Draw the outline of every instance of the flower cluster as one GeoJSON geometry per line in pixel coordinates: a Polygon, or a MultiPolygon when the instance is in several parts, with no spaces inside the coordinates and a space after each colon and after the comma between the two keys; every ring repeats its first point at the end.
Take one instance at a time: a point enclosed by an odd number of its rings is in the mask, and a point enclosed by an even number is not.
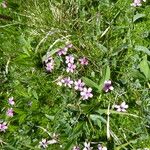
{"type": "Polygon", "coordinates": [[[141,6],[142,6],[142,2],[146,2],[146,0],[134,0],[132,4],[130,5],[134,7],[141,6]]]}
{"type": "MultiPolygon", "coordinates": [[[[77,62],[78,62],[76,65],[75,63],[75,59],[73,55],[69,54],[67,56],[68,50],[68,49],[73,47],[74,46],[70,43],[71,44],[67,44],[64,48],[59,49],[57,52],[58,56],[62,56],[67,55],[65,58],[65,62],[67,65],[66,72],[71,73],[73,73],[77,67],[77,66],[78,63],[82,65],[85,66],[83,65],[88,65],[88,59],[85,57],[80,58],[77,62]]],[[[48,51],[47,54],[43,56],[44,60],[43,60],[45,68],[47,72],[52,72],[54,68],[54,60],[51,56],[50,58],[50,55],[48,51]]]]}
{"type": "MultiPolygon", "coordinates": [[[[8,129],[8,124],[5,122],[1,122],[0,125],[0,132],[5,132],[6,129],[8,129]]],[[[6,112],[6,116],[11,117],[15,116],[14,115],[14,111],[13,108],[8,108],[6,112]]],[[[14,99],[15,98],[11,97],[8,99],[8,103],[12,106],[16,105],[15,104],[14,99]]]]}
{"type": "Polygon", "coordinates": [[[67,65],[67,67],[66,71],[69,72],[73,73],[76,68],[76,65],[74,63],[74,57],[72,55],[68,55],[67,57],[66,55],[66,61],[65,61],[67,65]]]}
{"type": "MultiPolygon", "coordinates": [[[[8,108],[6,112],[6,115],[9,117],[13,117],[14,113],[14,112],[13,108],[8,108]]],[[[15,104],[14,99],[15,98],[11,97],[8,99],[8,103],[12,106],[16,105],[15,104]]]]}
{"type": "MultiPolygon", "coordinates": [[[[113,107],[117,110],[115,111],[121,112],[125,112],[128,107],[129,106],[125,104],[127,103],[123,102],[119,105],[114,105],[113,107]]],[[[103,90],[107,93],[108,92],[113,90],[114,89],[112,85],[112,82],[109,80],[108,80],[104,82],[103,90]]]]}
{"type": "Polygon", "coordinates": [[[79,79],[76,81],[71,80],[71,78],[70,77],[66,77],[64,78],[58,78],[57,83],[57,85],[61,86],[64,85],[65,87],[68,86],[70,88],[74,86],[74,88],[75,90],[80,92],[81,98],[81,99],[86,100],[93,97],[93,96],[92,92],[91,94],[92,90],[93,89],[85,87],[85,83],[81,81],[83,80],[79,79]]]}

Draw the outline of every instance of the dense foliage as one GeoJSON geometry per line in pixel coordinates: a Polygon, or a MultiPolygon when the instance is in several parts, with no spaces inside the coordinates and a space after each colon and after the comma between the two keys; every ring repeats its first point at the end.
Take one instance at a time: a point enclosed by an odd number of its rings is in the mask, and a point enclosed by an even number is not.
{"type": "Polygon", "coordinates": [[[0,13],[0,112],[0,149],[5,150],[20,150],[39,149],[44,148],[52,150],[56,150],[60,149],[64,150],[79,149],[90,150],[90,146],[95,150],[103,146],[109,150],[138,149],[150,148],[150,62],[150,2],[143,2],[138,6],[130,0],[9,0],[7,3],[1,0],[0,13]]]}

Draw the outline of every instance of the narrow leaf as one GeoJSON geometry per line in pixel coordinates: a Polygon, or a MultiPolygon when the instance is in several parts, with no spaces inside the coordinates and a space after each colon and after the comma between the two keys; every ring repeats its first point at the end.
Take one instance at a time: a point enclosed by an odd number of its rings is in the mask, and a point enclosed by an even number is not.
{"type": "Polygon", "coordinates": [[[140,69],[140,71],[144,74],[147,79],[150,79],[150,70],[147,59],[147,56],[144,56],[142,61],[141,61],[139,65],[140,69]]]}

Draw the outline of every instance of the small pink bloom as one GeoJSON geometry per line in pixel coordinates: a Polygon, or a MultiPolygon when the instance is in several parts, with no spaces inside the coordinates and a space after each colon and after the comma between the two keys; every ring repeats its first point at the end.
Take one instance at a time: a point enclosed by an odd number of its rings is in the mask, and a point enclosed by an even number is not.
{"type": "Polygon", "coordinates": [[[74,86],[75,90],[77,90],[82,91],[85,84],[85,83],[81,81],[81,79],[78,80],[74,82],[75,88],[74,86]]]}
{"type": "Polygon", "coordinates": [[[43,148],[47,148],[48,146],[48,141],[45,139],[41,139],[43,140],[39,142],[39,146],[43,148]]]}
{"type": "Polygon", "coordinates": [[[64,55],[66,55],[68,50],[68,47],[64,47],[64,48],[59,50],[57,53],[59,56],[64,55]]]}
{"type": "Polygon", "coordinates": [[[84,146],[83,150],[92,150],[94,148],[90,147],[90,141],[89,143],[85,142],[84,145],[84,146]]]}
{"type": "Polygon", "coordinates": [[[11,106],[15,105],[14,98],[12,97],[10,97],[8,101],[10,105],[13,105],[11,106]]]}
{"type": "Polygon", "coordinates": [[[13,114],[13,109],[11,108],[7,110],[6,115],[10,117],[13,117],[14,113],[13,114]]]}
{"type": "Polygon", "coordinates": [[[46,67],[45,67],[48,72],[52,72],[52,71],[54,68],[54,64],[50,62],[46,64],[46,67]]]}
{"type": "Polygon", "coordinates": [[[71,63],[68,63],[68,65],[66,69],[67,72],[69,72],[73,73],[76,68],[76,65],[71,63]]]}
{"type": "Polygon", "coordinates": [[[84,57],[82,58],[80,58],[79,61],[81,65],[88,65],[88,59],[84,57]]]}
{"type": "Polygon", "coordinates": [[[66,59],[65,63],[66,61],[67,65],[69,63],[73,64],[74,62],[74,57],[71,55],[69,55],[65,57],[66,59]]]}
{"type": "Polygon", "coordinates": [[[108,80],[104,82],[104,85],[103,90],[106,92],[112,91],[114,89],[112,85],[112,82],[109,80],[108,80]]]}
{"type": "Polygon", "coordinates": [[[5,132],[6,129],[8,129],[7,123],[5,122],[1,123],[0,124],[0,132],[5,132]]]}
{"type": "Polygon", "coordinates": [[[121,112],[125,112],[128,107],[129,106],[125,104],[127,103],[123,102],[119,105],[114,105],[114,108],[116,108],[116,111],[121,112]]]}
{"type": "Polygon", "coordinates": [[[68,77],[61,80],[61,82],[65,85],[63,86],[68,86],[70,89],[73,83],[73,81],[69,78],[71,77],[68,77]]]}
{"type": "Polygon", "coordinates": [[[98,144],[98,150],[102,150],[102,148],[101,144],[98,144]]]}
{"type": "Polygon", "coordinates": [[[3,8],[7,8],[7,1],[3,1],[1,4],[1,5],[3,8]]]}
{"type": "Polygon", "coordinates": [[[135,7],[139,6],[142,6],[142,1],[145,2],[147,1],[145,0],[134,0],[134,2],[130,5],[135,7]]]}
{"type": "Polygon", "coordinates": [[[92,92],[91,94],[92,90],[93,89],[89,88],[84,87],[82,91],[80,93],[82,99],[85,100],[86,100],[93,97],[93,96],[92,92]]]}
{"type": "Polygon", "coordinates": [[[45,67],[46,71],[51,72],[52,72],[52,71],[54,68],[54,61],[52,57],[47,58],[44,62],[45,64],[45,67]]]}
{"type": "Polygon", "coordinates": [[[67,44],[66,47],[71,48],[73,47],[73,44],[69,43],[71,44],[67,44]]]}

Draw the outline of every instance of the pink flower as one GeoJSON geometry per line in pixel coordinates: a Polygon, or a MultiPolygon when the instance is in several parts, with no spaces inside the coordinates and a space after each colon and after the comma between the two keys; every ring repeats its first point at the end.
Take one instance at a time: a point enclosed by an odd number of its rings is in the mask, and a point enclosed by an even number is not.
{"type": "Polygon", "coordinates": [[[5,132],[6,129],[8,129],[7,123],[5,122],[1,123],[0,124],[0,132],[5,132]]]}
{"type": "Polygon", "coordinates": [[[68,50],[68,47],[64,47],[64,48],[59,50],[57,53],[59,56],[64,55],[66,55],[68,50]]]}
{"type": "Polygon", "coordinates": [[[92,90],[93,89],[89,88],[84,87],[82,91],[80,93],[82,99],[85,100],[86,100],[93,97],[93,96],[92,92],[91,94],[92,90]]]}
{"type": "Polygon", "coordinates": [[[79,80],[74,82],[75,88],[74,86],[75,90],[77,90],[82,91],[85,84],[85,83],[81,81],[81,79],[79,79],[79,80]]]}
{"type": "Polygon", "coordinates": [[[39,142],[39,147],[45,148],[49,147],[47,146],[53,144],[57,143],[57,140],[53,139],[48,141],[47,139],[41,139],[43,140],[39,142]]]}
{"type": "Polygon", "coordinates": [[[65,85],[63,86],[68,86],[70,89],[73,83],[73,81],[69,78],[71,77],[68,77],[61,80],[61,82],[65,85]]]}
{"type": "Polygon", "coordinates": [[[121,112],[125,112],[128,107],[129,106],[125,104],[127,103],[123,102],[119,105],[114,105],[114,108],[118,109],[115,111],[121,112]]]}
{"type": "Polygon", "coordinates": [[[13,97],[10,97],[8,101],[10,105],[14,106],[13,105],[15,104],[14,99],[13,97]]]}
{"type": "Polygon", "coordinates": [[[47,148],[48,146],[48,141],[45,139],[41,139],[43,140],[39,142],[39,146],[43,148],[47,148]]]}
{"type": "Polygon", "coordinates": [[[142,1],[145,2],[147,1],[145,0],[134,0],[134,2],[130,5],[135,7],[139,6],[142,6],[142,1]]]}
{"type": "Polygon", "coordinates": [[[71,63],[68,63],[68,65],[66,69],[67,72],[69,72],[73,73],[76,68],[76,65],[71,63]]]}
{"type": "Polygon", "coordinates": [[[108,92],[114,89],[110,80],[108,80],[104,82],[104,85],[103,90],[106,92],[108,92]]]}
{"type": "Polygon", "coordinates": [[[83,150],[92,150],[92,147],[90,147],[90,141],[89,143],[85,142],[84,145],[84,146],[83,150]]]}
{"type": "Polygon", "coordinates": [[[6,115],[10,117],[13,117],[14,113],[13,115],[13,109],[11,108],[7,110],[6,115]]]}
{"type": "Polygon", "coordinates": [[[44,62],[45,64],[45,67],[46,71],[51,72],[52,72],[52,71],[54,68],[54,61],[52,57],[47,58],[44,62]]]}
{"type": "Polygon", "coordinates": [[[1,4],[1,5],[3,8],[7,8],[7,1],[3,1],[1,4]]]}
{"type": "Polygon", "coordinates": [[[52,71],[54,68],[54,64],[50,62],[46,64],[46,69],[48,72],[52,72],[52,71]]]}
{"type": "Polygon", "coordinates": [[[69,43],[71,44],[67,44],[66,47],[68,48],[72,48],[73,46],[73,44],[69,43]]]}
{"type": "Polygon", "coordinates": [[[69,63],[73,64],[74,62],[74,57],[71,55],[65,57],[66,59],[65,63],[66,61],[67,65],[69,63]]]}
{"type": "Polygon", "coordinates": [[[88,65],[88,59],[84,57],[82,58],[80,58],[79,61],[81,65],[88,65]]]}
{"type": "Polygon", "coordinates": [[[107,147],[102,147],[101,144],[98,144],[98,150],[107,150],[107,147]]]}

